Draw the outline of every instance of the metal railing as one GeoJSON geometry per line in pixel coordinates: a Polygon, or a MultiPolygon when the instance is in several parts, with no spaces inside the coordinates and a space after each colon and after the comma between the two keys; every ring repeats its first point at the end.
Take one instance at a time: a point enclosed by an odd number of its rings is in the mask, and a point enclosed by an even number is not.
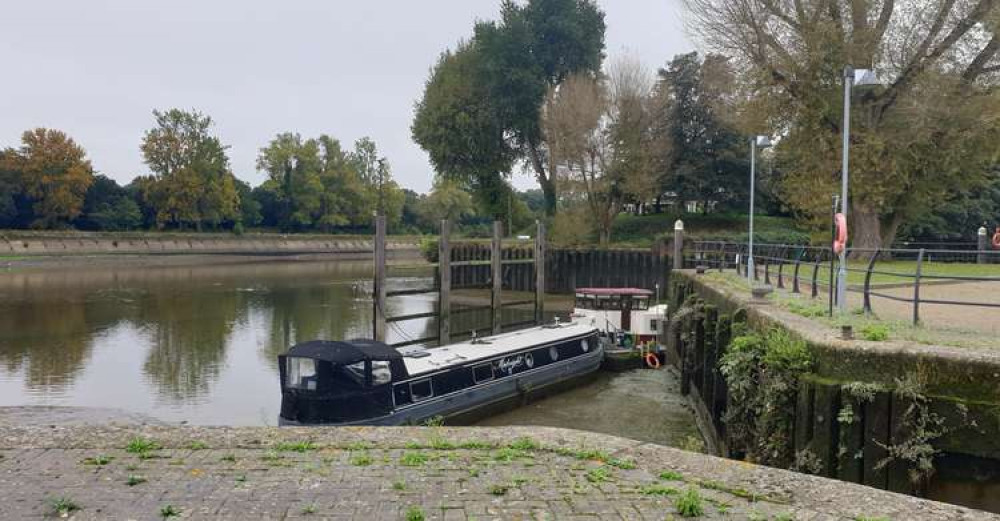
{"type": "MultiPolygon", "coordinates": [[[[997,292],[997,300],[991,302],[972,300],[931,298],[921,297],[921,287],[930,284],[953,284],[977,282],[1000,282],[1000,251],[971,249],[925,248],[916,249],[898,248],[876,249],[848,248],[848,256],[852,259],[863,259],[867,261],[864,268],[857,267],[857,262],[848,264],[848,292],[862,294],[863,310],[867,315],[873,313],[872,296],[910,304],[912,308],[912,322],[919,325],[921,305],[941,305],[1000,308],[1000,285],[997,292]],[[983,266],[996,265],[997,275],[934,274],[925,272],[931,262],[940,264],[965,263],[983,266]],[[899,269],[881,268],[878,263],[886,260],[914,262],[912,272],[899,269]],[[910,296],[886,293],[890,289],[901,289],[912,288],[910,296]],[[863,283],[850,283],[851,273],[862,275],[863,283]],[[874,276],[882,280],[873,284],[874,276]]],[[[750,267],[747,244],[712,241],[694,241],[685,260],[688,267],[702,266],[706,269],[722,271],[731,268],[742,276],[798,294],[806,289],[812,298],[820,298],[822,287],[827,298],[831,316],[836,303],[836,291],[838,272],[836,258],[831,248],[783,244],[755,244],[753,259],[753,274],[749,273],[750,267]]]]}

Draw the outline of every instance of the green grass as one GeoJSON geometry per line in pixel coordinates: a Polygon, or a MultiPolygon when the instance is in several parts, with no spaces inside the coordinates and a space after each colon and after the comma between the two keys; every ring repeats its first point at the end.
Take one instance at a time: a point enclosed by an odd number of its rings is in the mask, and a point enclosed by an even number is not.
{"type": "MultiPolygon", "coordinates": [[[[684,222],[686,238],[694,240],[723,240],[744,242],[747,238],[748,226],[748,219],[746,214],[715,213],[706,215],[666,213],[638,216],[627,214],[620,214],[615,220],[612,230],[612,240],[615,244],[639,246],[650,246],[657,237],[665,235],[672,236],[675,221],[679,219],[684,222]]],[[[755,238],[762,243],[808,243],[809,235],[807,231],[798,227],[793,219],[758,215],[755,219],[755,238]]]]}
{"type": "Polygon", "coordinates": [[[399,461],[403,466],[415,467],[423,466],[429,459],[426,453],[420,452],[405,452],[399,461]]]}
{"type": "Polygon", "coordinates": [[[670,471],[664,471],[659,474],[659,479],[667,481],[684,481],[684,476],[678,472],[670,471]]]}
{"type": "Polygon", "coordinates": [[[309,515],[314,514],[317,510],[317,508],[315,504],[308,504],[301,509],[301,513],[304,515],[309,515]]]}
{"type": "Polygon", "coordinates": [[[861,335],[865,340],[872,341],[886,341],[889,337],[889,330],[887,326],[883,324],[865,324],[859,331],[861,335]]]}
{"type": "Polygon", "coordinates": [[[393,482],[392,486],[393,490],[400,491],[404,491],[407,487],[406,482],[402,480],[398,480],[394,482],[393,482]]]}
{"type": "MultiPolygon", "coordinates": [[[[1000,277],[1000,266],[986,264],[934,262],[925,261],[922,265],[922,282],[935,282],[935,276],[1000,277]]],[[[874,266],[871,281],[871,285],[913,285],[917,265],[916,261],[904,260],[878,260],[874,266]]],[[[848,260],[848,285],[863,287],[869,262],[865,260],[848,260]]],[[[830,262],[823,262],[817,270],[817,282],[822,285],[821,292],[830,280],[830,262]]],[[[800,268],[800,283],[806,288],[812,277],[813,269],[812,265],[803,264],[800,268]]],[[[791,287],[791,277],[793,273],[793,264],[789,264],[783,269],[787,287],[791,287]]],[[[777,266],[771,266],[772,283],[776,285],[777,266]]],[[[759,265],[760,276],[763,281],[763,265],[759,265]]],[[[839,269],[838,264],[834,264],[834,275],[839,269]]]]}
{"type": "Polygon", "coordinates": [[[510,488],[510,486],[506,484],[495,484],[490,487],[490,494],[497,496],[501,496],[506,494],[510,488]]]}
{"type": "Polygon", "coordinates": [[[203,450],[208,448],[208,445],[206,443],[199,441],[193,441],[187,446],[191,450],[203,450]]]}
{"type": "Polygon", "coordinates": [[[147,482],[146,478],[138,475],[131,474],[127,476],[126,483],[130,487],[138,485],[147,482]]]}
{"type": "Polygon", "coordinates": [[[610,469],[602,466],[594,468],[588,471],[585,476],[587,480],[592,483],[599,483],[611,480],[612,475],[610,469]]]}
{"type": "Polygon", "coordinates": [[[675,499],[674,504],[678,514],[683,517],[693,518],[694,517],[700,517],[704,515],[703,498],[697,489],[693,487],[689,487],[685,492],[675,499]]]}
{"type": "Polygon", "coordinates": [[[539,443],[533,439],[529,437],[523,437],[515,440],[508,445],[509,448],[517,450],[525,451],[536,450],[541,447],[539,443]]]}
{"type": "Polygon", "coordinates": [[[85,458],[82,462],[87,465],[104,466],[110,463],[114,459],[113,457],[101,454],[96,456],[85,458]]]}
{"type": "Polygon", "coordinates": [[[421,508],[413,506],[408,509],[405,515],[406,521],[424,521],[426,518],[425,514],[421,508]]]}
{"type": "Polygon", "coordinates": [[[236,461],[236,457],[235,455],[230,453],[231,454],[226,454],[221,457],[220,460],[226,462],[232,463],[236,461]]]}
{"type": "Polygon", "coordinates": [[[129,453],[140,454],[148,453],[160,449],[160,445],[156,441],[141,437],[132,438],[127,445],[125,450],[129,453]]]}
{"type": "Polygon", "coordinates": [[[60,517],[66,517],[71,513],[79,510],[82,508],[73,499],[64,496],[54,498],[49,501],[49,505],[56,515],[60,517]]]}
{"type": "Polygon", "coordinates": [[[315,450],[319,447],[311,441],[300,441],[298,442],[286,442],[275,445],[274,450],[281,452],[294,452],[303,453],[315,450]]]}
{"type": "Polygon", "coordinates": [[[641,489],[642,493],[646,495],[671,496],[679,494],[680,491],[676,488],[659,484],[650,484],[641,489]]]}
{"type": "Polygon", "coordinates": [[[179,517],[181,514],[181,510],[173,505],[168,504],[160,508],[159,513],[161,517],[165,519],[175,517],[179,517]]]}
{"type": "Polygon", "coordinates": [[[352,455],[350,462],[355,466],[368,466],[373,463],[373,459],[371,455],[367,452],[363,452],[352,455]]]}

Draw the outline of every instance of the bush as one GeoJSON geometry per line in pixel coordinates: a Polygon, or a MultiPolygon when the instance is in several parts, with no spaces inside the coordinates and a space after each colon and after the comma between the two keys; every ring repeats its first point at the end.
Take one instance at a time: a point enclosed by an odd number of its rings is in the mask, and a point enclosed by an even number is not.
{"type": "Polygon", "coordinates": [[[867,324],[861,328],[860,333],[865,340],[872,341],[886,341],[889,337],[889,331],[887,326],[880,324],[867,324]]]}

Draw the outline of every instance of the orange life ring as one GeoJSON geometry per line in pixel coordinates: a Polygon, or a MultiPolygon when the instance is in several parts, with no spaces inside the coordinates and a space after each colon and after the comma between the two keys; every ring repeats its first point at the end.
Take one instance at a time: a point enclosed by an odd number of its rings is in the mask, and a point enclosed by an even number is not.
{"type": "Polygon", "coordinates": [[[843,252],[846,247],[848,238],[848,233],[846,216],[842,213],[837,213],[835,216],[836,232],[836,237],[833,244],[833,250],[838,255],[843,252]]]}
{"type": "Polygon", "coordinates": [[[997,233],[992,236],[992,245],[993,249],[998,250],[1000,250],[1000,232],[997,233]]]}
{"type": "Polygon", "coordinates": [[[645,355],[645,361],[647,366],[652,369],[658,369],[661,365],[661,364],[657,356],[654,353],[650,352],[645,355]]]}

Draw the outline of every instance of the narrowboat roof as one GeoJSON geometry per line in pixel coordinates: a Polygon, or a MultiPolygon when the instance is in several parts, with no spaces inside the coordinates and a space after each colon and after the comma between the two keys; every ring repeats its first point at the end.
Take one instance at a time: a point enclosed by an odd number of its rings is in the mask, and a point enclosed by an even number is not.
{"type": "Polygon", "coordinates": [[[578,294],[600,296],[651,296],[655,293],[650,290],[635,288],[578,288],[574,291],[578,294]]]}
{"type": "Polygon", "coordinates": [[[346,341],[332,341],[316,340],[298,344],[290,348],[286,355],[294,357],[300,357],[332,362],[338,364],[350,364],[362,361],[373,360],[391,360],[403,358],[401,354],[395,349],[383,343],[365,339],[357,339],[346,341]]]}
{"type": "Polygon", "coordinates": [[[488,337],[481,338],[482,343],[463,342],[426,350],[429,355],[418,358],[405,357],[404,362],[410,376],[431,372],[455,365],[491,358],[531,347],[554,343],[570,338],[584,336],[597,330],[592,324],[579,322],[562,323],[557,327],[540,326],[488,337]]]}

